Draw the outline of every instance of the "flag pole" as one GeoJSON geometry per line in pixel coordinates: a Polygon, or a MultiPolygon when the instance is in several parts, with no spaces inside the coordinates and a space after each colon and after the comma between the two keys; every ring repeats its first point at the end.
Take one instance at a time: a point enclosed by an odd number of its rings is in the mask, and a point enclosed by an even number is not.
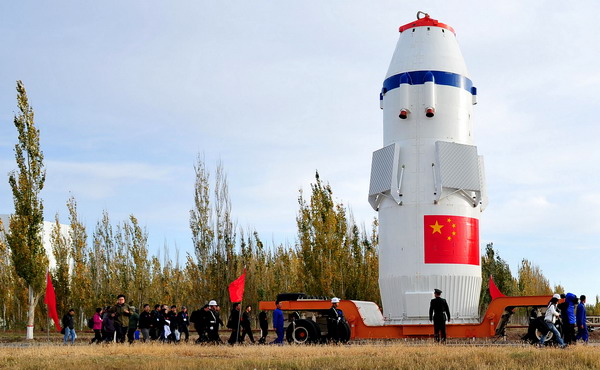
{"type": "Polygon", "coordinates": [[[238,320],[237,331],[237,335],[236,342],[241,343],[240,327],[242,312],[242,301],[240,301],[240,308],[238,320]]]}
{"type": "MultiPolygon", "coordinates": [[[[46,305],[47,311],[47,338],[49,343],[50,341],[50,336],[49,332],[50,332],[49,328],[50,324],[50,320],[48,308],[48,305],[46,305]]],[[[48,276],[49,271],[48,267],[46,273],[48,276]]]]}

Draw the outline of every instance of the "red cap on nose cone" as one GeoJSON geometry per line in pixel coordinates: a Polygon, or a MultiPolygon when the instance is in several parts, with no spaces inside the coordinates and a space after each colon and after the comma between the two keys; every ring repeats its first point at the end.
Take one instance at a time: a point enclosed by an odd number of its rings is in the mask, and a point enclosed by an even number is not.
{"type": "MultiPolygon", "coordinates": [[[[442,23],[437,20],[433,19],[427,14],[423,13],[425,16],[417,20],[404,25],[399,28],[399,32],[401,33],[406,30],[417,27],[430,26],[443,28],[448,30],[455,34],[456,34],[453,28],[446,24],[442,23]]],[[[422,13],[418,11],[417,16],[422,13]]]]}

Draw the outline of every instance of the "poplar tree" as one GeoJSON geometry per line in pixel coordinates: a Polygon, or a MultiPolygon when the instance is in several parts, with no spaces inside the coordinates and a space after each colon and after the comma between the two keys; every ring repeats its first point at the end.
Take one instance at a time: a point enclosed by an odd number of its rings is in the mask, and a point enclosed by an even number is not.
{"type": "Polygon", "coordinates": [[[34,112],[29,103],[23,83],[19,80],[16,87],[17,91],[17,103],[19,110],[13,121],[18,133],[18,142],[15,146],[15,156],[18,169],[9,173],[9,183],[12,190],[15,210],[9,221],[9,232],[6,237],[11,253],[11,258],[17,274],[29,287],[28,317],[27,324],[27,339],[33,339],[33,328],[35,317],[35,308],[44,291],[45,281],[45,275],[48,265],[48,258],[42,241],[43,223],[43,204],[39,195],[44,185],[46,175],[43,160],[43,154],[40,148],[39,131],[34,124],[34,112]]]}
{"type": "Polygon", "coordinates": [[[85,225],[80,220],[77,211],[77,202],[72,195],[66,203],[69,213],[69,220],[70,224],[69,231],[69,251],[72,261],[72,273],[70,278],[71,302],[77,309],[80,314],[84,313],[85,308],[88,308],[88,314],[90,308],[93,298],[98,290],[98,282],[91,278],[91,270],[88,246],[87,241],[87,234],[85,225]]]}
{"type": "Polygon", "coordinates": [[[489,291],[489,277],[492,276],[496,285],[502,293],[509,296],[515,294],[517,290],[516,286],[517,282],[512,275],[508,263],[500,257],[498,253],[494,248],[492,243],[488,243],[484,254],[481,259],[482,273],[482,284],[480,293],[479,308],[480,313],[484,312],[491,300],[491,297],[489,291]]]}
{"type": "Polygon", "coordinates": [[[55,216],[55,222],[51,230],[50,241],[52,248],[52,252],[56,261],[56,265],[52,272],[53,279],[57,300],[57,312],[61,313],[66,312],[71,302],[70,291],[69,261],[70,253],[67,239],[62,233],[61,226],[58,213],[55,216]]]}
{"type": "Polygon", "coordinates": [[[518,271],[518,282],[519,294],[524,296],[533,295],[552,295],[552,290],[550,284],[547,278],[544,276],[540,267],[534,264],[527,259],[523,259],[518,271]]]}

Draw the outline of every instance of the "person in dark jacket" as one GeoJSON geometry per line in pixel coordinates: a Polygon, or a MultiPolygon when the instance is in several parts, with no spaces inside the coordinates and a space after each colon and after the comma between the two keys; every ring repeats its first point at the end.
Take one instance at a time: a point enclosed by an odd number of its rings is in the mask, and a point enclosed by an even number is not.
{"type": "Polygon", "coordinates": [[[103,325],[104,341],[104,342],[109,343],[114,341],[115,330],[114,321],[115,313],[113,312],[107,312],[107,313],[104,317],[102,325],[103,325]]]}
{"type": "Polygon", "coordinates": [[[339,339],[339,334],[338,327],[340,323],[341,319],[340,313],[338,311],[338,307],[340,300],[336,297],[331,299],[332,306],[327,312],[327,319],[328,339],[334,343],[338,343],[339,339]]]}
{"type": "Polygon", "coordinates": [[[218,306],[215,300],[211,300],[209,303],[209,310],[207,314],[207,326],[208,324],[207,330],[209,342],[218,344],[222,343],[219,334],[219,326],[222,322],[219,313],[218,306]]]}
{"type": "Polygon", "coordinates": [[[440,339],[444,344],[446,341],[446,321],[450,321],[451,317],[448,305],[445,299],[441,298],[442,291],[438,289],[434,289],[434,294],[435,298],[431,300],[430,304],[429,313],[429,320],[433,321],[434,329],[434,337],[436,342],[440,342],[440,339]]]}
{"type": "Polygon", "coordinates": [[[265,344],[268,333],[268,317],[267,312],[263,310],[259,314],[259,324],[261,331],[261,336],[258,342],[261,344],[265,344]]]}
{"type": "Polygon", "coordinates": [[[136,309],[135,307],[131,306],[130,307],[130,314],[131,312],[129,319],[127,336],[129,344],[133,344],[135,335],[136,330],[137,332],[139,321],[139,314],[137,314],[136,309]]]}
{"type": "Polygon", "coordinates": [[[251,305],[247,305],[242,315],[241,321],[242,333],[240,340],[243,343],[245,340],[247,334],[252,344],[256,343],[255,342],[252,331],[251,324],[251,311],[252,309],[251,305]]]}
{"type": "Polygon", "coordinates": [[[284,318],[283,313],[281,309],[281,302],[276,301],[276,308],[273,313],[273,326],[276,332],[277,337],[271,344],[283,345],[284,331],[285,333],[284,324],[284,318]]]}
{"type": "Polygon", "coordinates": [[[74,309],[70,309],[62,318],[62,325],[64,329],[64,344],[67,344],[70,337],[71,343],[72,345],[77,337],[74,328],[74,317],[75,313],[74,309]]]}
{"type": "Polygon", "coordinates": [[[143,342],[145,342],[149,339],[151,328],[152,330],[153,319],[149,304],[143,304],[143,310],[140,315],[138,324],[142,335],[143,342]]]}
{"type": "Polygon", "coordinates": [[[228,343],[232,345],[239,341],[240,316],[240,312],[241,306],[239,302],[235,302],[237,303],[233,303],[233,307],[228,320],[227,327],[232,330],[228,343]]]}
{"type": "Polygon", "coordinates": [[[561,306],[561,314],[563,333],[563,339],[566,344],[570,344],[574,341],[575,335],[575,325],[576,321],[575,316],[575,300],[578,298],[572,293],[567,293],[565,296],[565,300],[561,306]]]}
{"type": "Polygon", "coordinates": [[[207,315],[209,308],[208,304],[207,304],[197,310],[193,311],[189,321],[193,324],[198,336],[197,340],[196,338],[196,343],[202,343],[207,342],[208,339],[206,330],[208,326],[207,325],[207,315]]]}
{"type": "Polygon", "coordinates": [[[93,317],[92,316],[93,324],[94,338],[90,341],[90,345],[91,344],[95,342],[99,345],[102,341],[102,316],[103,312],[102,308],[98,307],[93,317]]]}
{"type": "Polygon", "coordinates": [[[115,314],[114,324],[115,326],[115,331],[117,335],[117,343],[124,343],[127,332],[128,331],[130,311],[130,306],[125,302],[126,298],[124,294],[119,294],[117,298],[117,303],[113,306],[112,310],[115,314]]]}
{"type": "Polygon", "coordinates": [[[579,303],[577,307],[576,316],[576,324],[578,329],[577,332],[576,340],[582,339],[586,343],[588,343],[589,337],[587,325],[587,318],[585,305],[586,301],[586,296],[581,294],[579,303]]]}
{"type": "Polygon", "coordinates": [[[151,340],[156,340],[160,338],[161,336],[161,329],[160,325],[161,317],[160,319],[161,313],[161,306],[160,304],[156,304],[153,311],[151,312],[152,322],[151,326],[150,335],[151,340]]]}
{"type": "Polygon", "coordinates": [[[186,306],[182,306],[181,310],[177,316],[178,320],[178,325],[179,325],[178,329],[181,337],[182,333],[183,334],[185,338],[184,339],[185,342],[188,342],[189,338],[189,318],[188,311],[186,306]]]}
{"type": "Polygon", "coordinates": [[[179,322],[177,310],[177,306],[176,305],[172,305],[170,310],[167,315],[169,323],[169,326],[171,333],[168,337],[169,341],[175,343],[179,342],[179,322]]]}

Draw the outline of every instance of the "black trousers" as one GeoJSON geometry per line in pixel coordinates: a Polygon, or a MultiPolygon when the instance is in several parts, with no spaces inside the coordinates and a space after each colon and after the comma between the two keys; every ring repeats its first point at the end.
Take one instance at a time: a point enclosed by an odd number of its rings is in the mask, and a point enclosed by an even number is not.
{"type": "Polygon", "coordinates": [[[239,333],[237,329],[238,328],[236,328],[232,330],[231,335],[228,341],[228,343],[233,345],[234,344],[238,341],[239,341],[239,333]]]}
{"type": "Polygon", "coordinates": [[[98,344],[100,344],[102,342],[102,338],[101,331],[100,329],[94,329],[94,335],[95,333],[94,339],[93,337],[90,343],[90,344],[95,342],[98,344]]]}
{"type": "Polygon", "coordinates": [[[185,340],[185,342],[188,342],[189,338],[189,330],[188,326],[182,326],[179,328],[180,336],[180,340],[185,340]],[[181,335],[185,335],[185,339],[181,338],[181,335]]]}
{"type": "Polygon", "coordinates": [[[136,329],[137,328],[128,328],[127,335],[128,341],[131,345],[134,341],[134,337],[136,329]]]}
{"type": "Polygon", "coordinates": [[[266,326],[261,326],[261,336],[259,340],[259,343],[265,343],[268,333],[268,325],[266,326]]]}
{"type": "Polygon", "coordinates": [[[121,324],[115,322],[114,327],[115,325],[116,338],[116,342],[119,343],[124,343],[126,335],[128,328],[124,326],[121,326],[121,324]]]}
{"type": "Polygon", "coordinates": [[[575,332],[574,328],[574,324],[570,324],[567,322],[563,322],[563,330],[562,328],[563,334],[563,339],[566,344],[571,344],[574,340],[575,332]]]}
{"type": "Polygon", "coordinates": [[[255,341],[252,331],[249,325],[244,325],[242,328],[242,333],[240,341],[243,343],[247,334],[249,338],[252,343],[256,342],[255,341]]]}
{"type": "Polygon", "coordinates": [[[440,342],[440,340],[445,343],[446,339],[446,322],[445,317],[439,318],[434,316],[433,320],[434,330],[434,337],[436,342],[440,342]]]}

